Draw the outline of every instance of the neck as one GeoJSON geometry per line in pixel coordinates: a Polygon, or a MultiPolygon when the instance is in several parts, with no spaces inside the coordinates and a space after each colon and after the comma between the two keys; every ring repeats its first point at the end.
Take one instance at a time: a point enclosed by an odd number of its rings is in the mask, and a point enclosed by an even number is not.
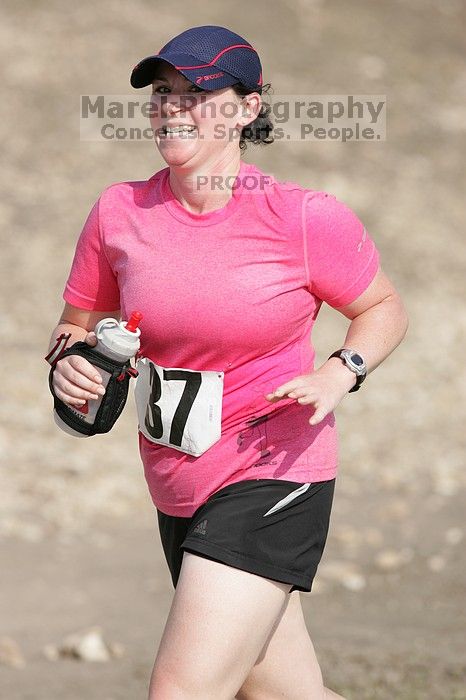
{"type": "Polygon", "coordinates": [[[202,214],[225,206],[231,198],[233,193],[232,187],[235,177],[239,172],[241,164],[240,154],[236,153],[233,157],[224,157],[211,162],[207,161],[203,165],[188,169],[184,167],[170,166],[169,181],[172,192],[181,205],[193,213],[202,214]]]}

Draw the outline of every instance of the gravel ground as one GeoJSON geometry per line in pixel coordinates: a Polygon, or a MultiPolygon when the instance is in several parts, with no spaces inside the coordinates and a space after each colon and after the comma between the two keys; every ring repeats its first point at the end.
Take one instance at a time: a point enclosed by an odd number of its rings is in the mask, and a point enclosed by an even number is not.
{"type": "MultiPolygon", "coordinates": [[[[465,4],[459,0],[380,0],[376,3],[311,0],[225,4],[194,2],[182,9],[137,0],[74,4],[65,0],[22,2],[5,0],[0,11],[0,43],[3,98],[0,283],[5,302],[0,321],[0,332],[5,340],[0,442],[0,548],[3,594],[0,603],[0,684],[5,700],[143,699],[173,593],[137,448],[136,416],[133,395],[111,434],[78,441],[62,433],[53,423],[44,355],[63,306],[61,295],[81,227],[97,195],[112,182],[145,178],[166,165],[150,143],[91,143],[79,139],[79,94],[133,94],[127,79],[133,65],[183,29],[202,24],[223,24],[248,37],[261,51],[265,82],[271,82],[276,94],[387,94],[387,140],[376,143],[290,142],[249,150],[244,158],[281,179],[332,192],[359,213],[380,249],[384,268],[404,298],[411,320],[404,343],[365,381],[364,390],[344,399],[337,412],[342,456],[328,541],[312,593],[302,595],[306,617],[327,684],[351,700],[458,700],[466,698],[464,497],[466,490],[465,462],[466,314],[464,167],[466,80],[464,37],[465,4]],[[93,633],[86,644],[64,640],[71,634],[93,633]]],[[[347,321],[324,306],[313,335],[319,365],[344,338],[347,321]]]]}

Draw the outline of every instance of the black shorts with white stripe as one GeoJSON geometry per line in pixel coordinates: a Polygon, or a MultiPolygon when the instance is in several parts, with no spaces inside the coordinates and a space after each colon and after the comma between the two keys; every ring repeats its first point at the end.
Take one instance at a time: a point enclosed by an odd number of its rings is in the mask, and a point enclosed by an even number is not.
{"type": "Polygon", "coordinates": [[[188,518],[173,516],[157,511],[161,542],[170,571],[174,587],[176,587],[180,572],[183,554],[185,550],[270,579],[291,584],[290,592],[296,590],[310,592],[315,574],[323,553],[327,537],[336,479],[310,483],[264,478],[236,482],[217,491],[188,518]]]}

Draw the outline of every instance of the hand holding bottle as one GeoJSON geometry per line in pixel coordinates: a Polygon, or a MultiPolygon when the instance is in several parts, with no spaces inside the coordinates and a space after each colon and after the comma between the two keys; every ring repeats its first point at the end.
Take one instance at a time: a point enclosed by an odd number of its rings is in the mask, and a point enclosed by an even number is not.
{"type": "Polygon", "coordinates": [[[130,360],[136,356],[140,346],[140,330],[138,326],[143,315],[138,311],[133,311],[128,321],[118,322],[114,317],[107,317],[97,322],[94,331],[88,331],[83,341],[76,342],[66,350],[59,346],[67,338],[60,336],[57,340],[57,346],[50,351],[46,358],[53,365],[49,375],[49,386],[54,396],[54,407],[53,416],[56,424],[68,434],[79,437],[84,437],[109,431],[123,409],[126,402],[130,378],[138,376],[138,371],[131,366],[130,360]]]}
{"type": "MultiPolygon", "coordinates": [[[[57,361],[53,377],[53,387],[57,397],[65,403],[73,407],[81,407],[90,399],[97,399],[105,393],[101,374],[96,369],[88,360],[78,355],[69,355],[57,361]]],[[[83,340],[90,346],[95,347],[97,343],[96,335],[94,331],[89,331],[83,340]]]]}

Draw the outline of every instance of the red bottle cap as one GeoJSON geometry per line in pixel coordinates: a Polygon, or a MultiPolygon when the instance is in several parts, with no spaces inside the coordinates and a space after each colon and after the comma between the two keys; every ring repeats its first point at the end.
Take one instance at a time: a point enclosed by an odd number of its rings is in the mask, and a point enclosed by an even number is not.
{"type": "Polygon", "coordinates": [[[137,329],[140,321],[143,317],[142,313],[138,311],[133,311],[125,327],[127,331],[133,332],[137,329]]]}

